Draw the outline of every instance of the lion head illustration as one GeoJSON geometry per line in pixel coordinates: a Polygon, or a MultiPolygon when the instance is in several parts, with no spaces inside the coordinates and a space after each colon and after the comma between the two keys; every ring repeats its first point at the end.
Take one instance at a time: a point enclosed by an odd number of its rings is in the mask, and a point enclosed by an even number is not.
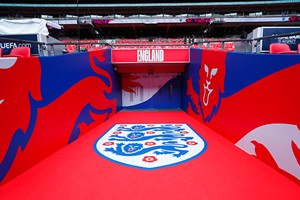
{"type": "Polygon", "coordinates": [[[199,86],[200,92],[199,99],[201,111],[204,121],[210,121],[212,117],[216,114],[221,102],[221,94],[224,93],[225,66],[226,53],[218,51],[203,51],[202,62],[199,71],[199,86]]]}

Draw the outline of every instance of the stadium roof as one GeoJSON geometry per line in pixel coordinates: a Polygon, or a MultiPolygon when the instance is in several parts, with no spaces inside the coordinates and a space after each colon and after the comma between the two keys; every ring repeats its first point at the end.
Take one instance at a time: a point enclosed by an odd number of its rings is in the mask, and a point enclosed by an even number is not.
{"type": "Polygon", "coordinates": [[[207,24],[200,24],[186,23],[178,24],[174,23],[146,24],[136,24],[132,23],[122,24],[98,25],[82,24],[78,27],[75,16],[86,17],[96,16],[107,18],[107,17],[115,19],[119,17],[130,18],[136,16],[136,18],[150,17],[155,17],[161,15],[175,17],[187,15],[188,16],[206,16],[211,17],[235,13],[239,16],[249,16],[249,14],[261,13],[263,15],[275,15],[279,16],[296,15],[300,14],[300,0],[275,0],[263,1],[255,0],[249,1],[235,0],[231,1],[223,0],[214,0],[210,1],[204,0],[188,0],[184,1],[174,0],[117,0],[113,1],[109,0],[63,0],[65,1],[57,0],[2,0],[0,4],[0,18],[42,18],[46,16],[52,19],[69,19],[70,15],[72,20],[75,18],[75,23],[65,24],[63,25],[66,36],[76,36],[80,28],[80,36],[84,38],[90,36],[99,37],[93,34],[98,32],[100,36],[112,37],[121,35],[125,37],[143,37],[141,36],[153,37],[157,36],[162,37],[171,37],[181,35],[200,35],[204,33],[214,36],[218,36],[237,34],[243,32],[249,32],[258,26],[269,25],[274,26],[285,25],[285,26],[298,24],[298,22],[288,23],[267,22],[255,23],[246,22],[211,24],[208,28],[207,24]]]}
{"type": "MultiPolygon", "coordinates": [[[[117,4],[124,3],[184,3],[189,2],[193,3],[198,2],[202,3],[221,2],[230,2],[228,3],[235,2],[243,2],[240,0],[114,0],[113,2],[117,4]]],[[[87,4],[85,3],[97,4],[101,3],[106,4],[112,3],[112,1],[110,0],[97,0],[99,1],[91,0],[66,0],[62,2],[61,0],[42,0],[44,1],[36,0],[26,0],[26,3],[30,3],[47,4],[62,4],[66,3],[70,4],[79,2],[77,3],[87,4]]],[[[1,2],[14,3],[24,3],[24,0],[4,0],[1,2]]],[[[296,2],[298,0],[268,0],[273,2],[278,1],[292,1],[296,2]]],[[[260,0],[249,0],[247,1],[242,1],[245,2],[263,2],[260,0]]]]}
{"type": "MultiPolygon", "coordinates": [[[[186,2],[193,3],[202,3],[221,2],[229,2],[227,3],[236,2],[243,2],[240,0],[114,0],[113,3],[115,4],[119,4],[128,3],[128,4],[135,3],[188,3],[186,2]]],[[[62,2],[61,0],[42,0],[44,1],[36,0],[26,0],[26,3],[46,4],[73,4],[78,2],[80,4],[111,4],[112,2],[111,0],[103,0],[99,1],[91,0],[66,0],[62,2]]],[[[14,3],[24,3],[24,1],[22,0],[4,0],[1,2],[14,3]]],[[[247,2],[261,2],[261,0],[251,0],[247,2]]],[[[270,0],[273,1],[287,1],[285,0],[270,0]]]]}

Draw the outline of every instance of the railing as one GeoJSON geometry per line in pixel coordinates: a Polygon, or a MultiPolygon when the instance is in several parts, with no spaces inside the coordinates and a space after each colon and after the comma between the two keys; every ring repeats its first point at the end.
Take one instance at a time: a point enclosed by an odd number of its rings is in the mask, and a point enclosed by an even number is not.
{"type": "MultiPolygon", "coordinates": [[[[170,48],[174,47],[175,48],[202,48],[206,47],[206,49],[211,49],[212,44],[218,44],[217,47],[218,50],[226,51],[226,43],[231,45],[236,42],[247,43],[256,48],[256,51],[253,53],[260,53],[260,42],[263,40],[278,38],[284,37],[295,36],[299,35],[300,37],[300,32],[292,32],[292,33],[272,35],[272,36],[259,37],[250,39],[239,39],[235,38],[231,39],[216,39],[212,40],[204,39],[199,39],[195,38],[193,42],[187,44],[183,43],[167,43],[169,42],[160,43],[144,42],[139,45],[136,41],[132,44],[118,44],[113,42],[109,43],[103,41],[93,42],[89,41],[87,42],[83,41],[79,41],[59,43],[53,43],[41,42],[26,40],[14,39],[10,38],[0,37],[0,42],[7,41],[14,42],[31,44],[35,44],[39,46],[39,55],[44,57],[46,49],[48,51],[48,55],[55,55],[55,46],[64,46],[65,50],[68,45],[72,45],[76,47],[74,52],[83,51],[78,47],[83,47],[84,45],[88,45],[93,46],[98,48],[87,49],[84,51],[91,50],[95,50],[109,48],[141,48],[145,47],[170,48]]],[[[61,54],[66,53],[70,53],[68,52],[61,52],[61,54]]],[[[247,52],[246,50],[243,52],[247,52]]]]}
{"type": "Polygon", "coordinates": [[[199,45],[203,44],[207,44],[207,49],[210,49],[210,44],[213,43],[221,43],[221,50],[225,51],[225,43],[232,42],[237,42],[250,43],[251,47],[253,45],[256,49],[255,53],[260,53],[260,42],[263,40],[279,38],[284,37],[295,36],[299,35],[300,37],[300,32],[292,32],[290,33],[282,34],[278,34],[270,36],[259,37],[250,39],[235,39],[237,38],[231,39],[221,39],[213,40],[209,41],[209,40],[202,41],[198,41],[194,42],[194,46],[195,44],[199,45]]]}

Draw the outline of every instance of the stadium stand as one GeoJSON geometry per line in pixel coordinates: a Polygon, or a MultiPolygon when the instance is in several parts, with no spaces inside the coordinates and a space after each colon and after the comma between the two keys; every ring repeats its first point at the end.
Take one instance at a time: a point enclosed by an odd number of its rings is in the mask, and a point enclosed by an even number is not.
{"type": "Polygon", "coordinates": [[[51,28],[50,33],[61,40],[64,37],[80,38],[81,40],[90,39],[138,38],[148,37],[179,38],[188,37],[194,35],[198,38],[208,38],[215,37],[219,38],[238,37],[245,33],[247,34],[257,27],[266,25],[273,26],[290,26],[297,25],[297,15],[300,11],[299,5],[299,1],[253,1],[247,2],[221,0],[212,2],[204,1],[188,1],[189,3],[174,1],[116,1],[112,4],[107,1],[96,2],[80,0],[75,3],[75,1],[46,1],[40,2],[33,0],[25,3],[28,4],[15,4],[21,1],[10,1],[11,4],[0,3],[0,9],[1,17],[10,19],[21,18],[43,18],[56,23],[60,23],[63,27],[62,32],[51,28]],[[174,23],[174,20],[181,20],[187,23],[174,23]],[[211,20],[207,23],[202,20],[211,20]],[[153,19],[159,19],[158,23],[153,19]],[[120,23],[123,21],[127,21],[127,23],[120,23]],[[287,20],[282,21],[283,17],[287,20]],[[29,2],[36,3],[33,5],[29,2]],[[277,17],[280,21],[276,20],[277,17]]]}
{"type": "MultiPolygon", "coordinates": [[[[45,1],[41,2],[34,0],[29,1],[24,4],[19,4],[21,1],[15,0],[9,3],[0,3],[0,16],[4,19],[41,18],[45,19],[53,24],[58,24],[62,29],[49,28],[50,35],[64,42],[76,43],[74,44],[66,44],[65,52],[88,51],[107,48],[104,44],[113,44],[121,46],[126,44],[133,45],[137,44],[141,45],[145,42],[170,45],[173,43],[177,45],[182,44],[190,44],[199,41],[207,41],[219,39],[225,39],[246,38],[255,28],[263,26],[297,26],[298,22],[298,14],[300,11],[299,1],[253,1],[247,2],[218,0],[214,1],[187,1],[190,3],[175,1],[116,1],[112,4],[108,1],[95,2],[87,0],[71,1],[45,1]],[[80,43],[80,48],[75,47],[80,43]]],[[[219,42],[207,42],[209,43],[193,44],[190,47],[218,50],[231,51],[235,51],[235,42],[227,42],[223,44],[219,42]]]]}

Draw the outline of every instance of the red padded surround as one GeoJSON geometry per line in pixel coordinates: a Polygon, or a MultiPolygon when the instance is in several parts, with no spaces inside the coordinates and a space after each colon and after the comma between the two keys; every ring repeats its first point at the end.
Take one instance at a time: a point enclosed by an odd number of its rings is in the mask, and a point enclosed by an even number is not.
{"type": "Polygon", "coordinates": [[[291,51],[291,50],[288,44],[280,43],[272,43],[269,48],[270,50],[270,54],[295,54],[296,52],[291,51]]]}
{"type": "Polygon", "coordinates": [[[10,53],[9,56],[14,57],[12,56],[21,57],[30,57],[31,53],[30,52],[30,48],[28,47],[15,47],[17,48],[13,48],[10,53]]]}
{"type": "Polygon", "coordinates": [[[220,200],[275,199],[282,200],[299,199],[300,193],[300,187],[260,161],[244,152],[221,136],[207,128],[182,111],[162,112],[129,112],[121,111],[111,118],[74,142],[36,165],[18,177],[4,185],[0,189],[0,199],[33,199],[101,199],[105,200],[128,199],[141,200],[152,199],[165,200],[169,199],[176,200],[220,200]],[[197,158],[181,164],[156,170],[143,170],[120,165],[104,159],[95,152],[93,146],[96,140],[116,123],[186,123],[202,136],[206,141],[208,146],[205,152],[197,158]]]}

